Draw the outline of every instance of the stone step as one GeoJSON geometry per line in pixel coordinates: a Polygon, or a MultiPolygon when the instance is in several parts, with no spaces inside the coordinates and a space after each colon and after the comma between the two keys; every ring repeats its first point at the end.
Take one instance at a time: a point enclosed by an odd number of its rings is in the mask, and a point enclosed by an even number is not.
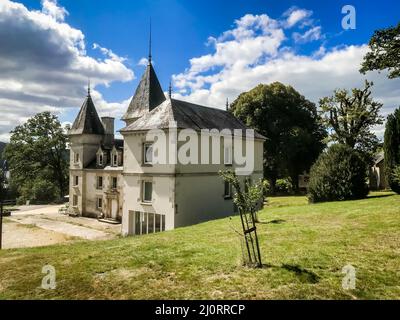
{"type": "Polygon", "coordinates": [[[105,218],[106,219],[98,219],[98,221],[105,223],[117,225],[122,223],[121,222],[113,219],[109,219],[105,218]]]}

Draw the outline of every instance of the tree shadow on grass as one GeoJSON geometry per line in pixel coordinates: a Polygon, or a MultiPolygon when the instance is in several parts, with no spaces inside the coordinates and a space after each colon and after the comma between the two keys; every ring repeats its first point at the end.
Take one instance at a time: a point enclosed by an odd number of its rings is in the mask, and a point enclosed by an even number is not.
{"type": "Polygon", "coordinates": [[[317,274],[313,272],[303,268],[298,265],[283,264],[280,266],[273,265],[266,263],[268,264],[263,264],[263,268],[268,268],[283,269],[287,271],[292,272],[297,276],[302,283],[309,283],[314,284],[319,282],[320,278],[317,274]]]}
{"type": "Polygon", "coordinates": [[[286,222],[286,220],[280,219],[274,219],[276,220],[266,221],[262,221],[256,223],[263,224],[280,224],[286,222]]]}
{"type": "Polygon", "coordinates": [[[369,196],[365,199],[383,198],[386,197],[390,197],[395,195],[397,194],[392,193],[394,194],[390,194],[374,195],[369,196]]]}

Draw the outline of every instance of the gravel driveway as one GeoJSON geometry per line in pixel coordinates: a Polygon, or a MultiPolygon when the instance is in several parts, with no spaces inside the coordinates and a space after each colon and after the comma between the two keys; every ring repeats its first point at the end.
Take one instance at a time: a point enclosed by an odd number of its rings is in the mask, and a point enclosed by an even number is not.
{"type": "Polygon", "coordinates": [[[11,217],[4,219],[3,232],[3,248],[33,247],[50,245],[72,241],[77,239],[94,240],[104,240],[116,238],[120,233],[121,229],[121,225],[113,225],[100,222],[95,219],[79,217],[71,217],[57,213],[61,206],[48,205],[50,206],[22,206],[13,211],[11,217]]]}

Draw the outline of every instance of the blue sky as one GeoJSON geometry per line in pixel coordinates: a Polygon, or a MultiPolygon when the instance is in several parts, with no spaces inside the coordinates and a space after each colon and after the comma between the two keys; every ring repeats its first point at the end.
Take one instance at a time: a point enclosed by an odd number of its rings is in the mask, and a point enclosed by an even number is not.
{"type": "MultiPolygon", "coordinates": [[[[0,123],[0,139],[7,139],[7,131],[35,111],[49,109],[59,114],[61,121],[73,121],[84,98],[84,85],[87,78],[92,76],[100,112],[119,117],[129,101],[144,70],[139,61],[148,54],[149,20],[151,16],[153,28],[153,58],[157,74],[165,91],[173,75],[175,97],[222,108],[226,98],[233,100],[242,91],[249,90],[259,82],[281,81],[292,85],[312,101],[317,102],[319,98],[341,85],[349,89],[353,86],[362,86],[362,78],[368,78],[377,82],[376,97],[385,103],[385,113],[390,112],[400,101],[399,84],[398,80],[386,80],[383,75],[370,74],[364,77],[356,73],[361,55],[374,30],[397,24],[400,20],[400,5],[398,1],[257,1],[253,0],[225,1],[178,1],[174,0],[140,1],[120,0],[116,1],[74,0],[16,1],[0,0],[15,11],[0,8],[0,15],[8,15],[11,22],[0,24],[0,28],[8,28],[24,41],[23,37],[36,38],[50,42],[44,46],[42,55],[44,60],[55,61],[53,66],[44,65],[31,76],[17,77],[7,76],[2,82],[12,81],[16,88],[23,88],[26,95],[23,99],[16,94],[7,93],[7,101],[0,99],[0,105],[4,105],[4,110],[10,110],[8,119],[0,123]],[[343,16],[340,9],[348,3],[356,8],[356,30],[343,30],[341,23],[343,16]],[[228,56],[235,50],[246,55],[248,50],[258,51],[258,44],[265,46],[259,53],[244,60],[242,65],[237,64],[238,57],[228,56]],[[305,17],[289,27],[283,24],[295,10],[306,13],[305,17]],[[75,63],[71,57],[76,56],[75,47],[79,47],[81,40],[86,48],[81,50],[79,63],[75,63]],[[30,21],[23,23],[24,19],[30,19],[35,12],[42,12],[35,22],[39,25],[40,33],[30,21]],[[68,39],[70,34],[61,32],[65,24],[81,35],[68,39]],[[11,116],[12,110],[23,109],[23,103],[42,104],[38,109],[25,108],[11,116]],[[39,92],[33,83],[41,83],[40,72],[51,76],[52,80],[45,79],[39,92]],[[87,57],[96,60],[90,68],[84,65],[87,57]],[[57,73],[57,67],[62,71],[66,62],[74,66],[65,71],[57,73]],[[236,31],[252,31],[251,35],[237,36],[236,31]],[[328,68],[338,63],[335,75],[331,77],[332,71],[328,68]],[[20,25],[11,16],[17,14],[22,17],[20,25]],[[300,38],[308,31],[312,32],[308,38],[300,38]],[[56,32],[54,38],[46,25],[56,32]],[[49,18],[45,27],[41,20],[49,18]],[[58,101],[55,97],[62,94],[63,98],[58,101]],[[73,52],[70,57],[64,53],[68,51],[73,52]],[[260,26],[267,18],[271,21],[260,26]],[[276,47],[269,47],[276,40],[276,47]],[[202,58],[193,63],[193,58],[202,58]],[[61,87],[55,88],[58,80],[61,87]],[[221,49],[218,55],[218,45],[221,49]],[[45,95],[47,100],[41,100],[45,95]]],[[[10,62],[19,56],[0,50],[0,58],[10,62]]],[[[31,44],[33,55],[39,50],[33,40],[25,42],[27,55],[31,44]]],[[[22,57],[26,70],[36,69],[28,64],[31,59],[22,57]]],[[[10,39],[0,31],[0,39],[7,44],[10,39]]]]}

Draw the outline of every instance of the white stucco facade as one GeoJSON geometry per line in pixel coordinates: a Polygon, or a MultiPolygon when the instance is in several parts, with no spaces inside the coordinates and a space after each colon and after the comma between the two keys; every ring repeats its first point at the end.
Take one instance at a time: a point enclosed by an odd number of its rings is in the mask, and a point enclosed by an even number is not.
{"type": "Polygon", "coordinates": [[[225,183],[219,175],[220,170],[234,170],[243,165],[234,161],[233,151],[237,149],[245,150],[252,165],[247,175],[254,182],[263,177],[263,148],[264,138],[256,133],[252,149],[246,145],[245,136],[231,140],[230,148],[232,161],[226,163],[226,132],[222,133],[224,129],[246,131],[246,127],[229,112],[193,104],[165,97],[158,82],[153,67],[149,64],[135,94],[123,119],[127,126],[120,131],[124,140],[114,138],[114,119],[109,117],[99,117],[89,92],[87,97],[69,133],[70,139],[70,210],[72,214],[96,218],[106,221],[122,222],[122,235],[138,235],[169,230],[231,215],[235,213],[231,187],[225,183]],[[159,140],[148,133],[154,130],[164,133],[165,141],[161,144],[168,161],[160,162],[154,158],[163,153],[155,146],[159,140]],[[215,130],[208,144],[205,148],[201,136],[203,130],[215,130]],[[181,134],[189,133],[188,140],[193,138],[195,148],[188,150],[186,138],[181,139],[181,134]],[[178,157],[183,149],[182,155],[190,154],[190,161],[183,161],[178,157]],[[173,161],[168,157],[173,153],[178,158],[173,161]],[[214,156],[218,157],[218,162],[214,161],[214,156]]]}

